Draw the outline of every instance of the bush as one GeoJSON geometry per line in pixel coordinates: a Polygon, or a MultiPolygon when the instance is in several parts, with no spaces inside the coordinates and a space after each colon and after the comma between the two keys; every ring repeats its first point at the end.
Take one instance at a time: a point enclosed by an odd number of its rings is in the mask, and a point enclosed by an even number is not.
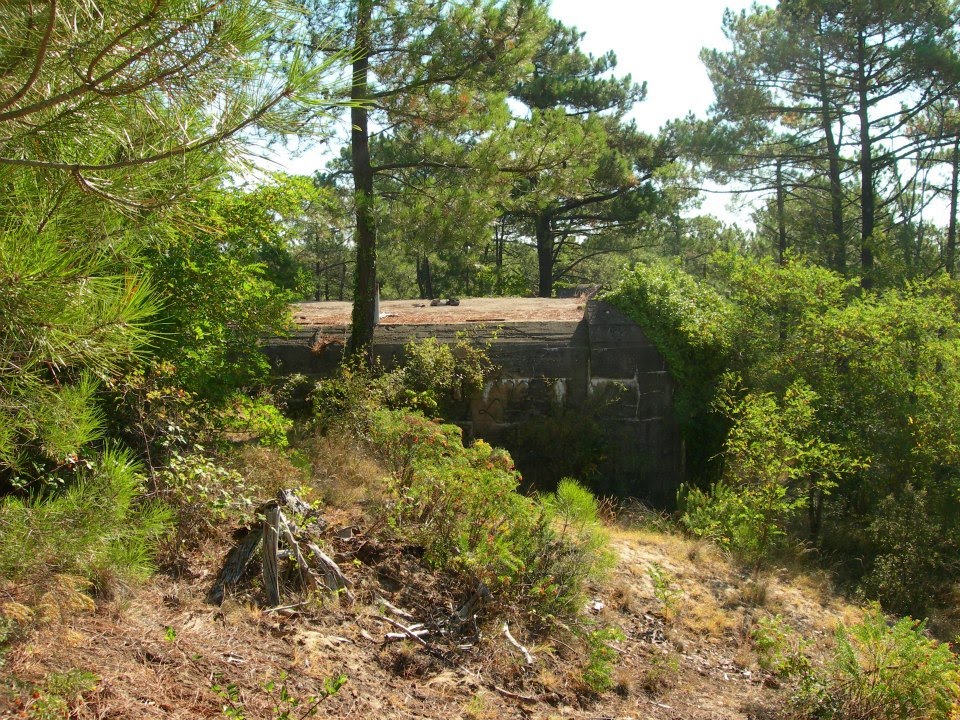
{"type": "Polygon", "coordinates": [[[836,647],[826,668],[804,682],[799,699],[800,707],[810,716],[832,720],[950,720],[960,705],[960,664],[948,646],[926,638],[924,623],[905,617],[890,626],[879,609],[873,609],[862,622],[849,628],[841,625],[836,632],[836,647]]]}
{"type": "Polygon", "coordinates": [[[375,414],[369,436],[373,448],[380,453],[392,472],[390,525],[405,541],[423,545],[427,563],[449,570],[472,583],[482,582],[504,602],[517,602],[538,616],[575,614],[580,608],[584,578],[599,573],[609,560],[597,522],[596,502],[590,494],[571,480],[562,484],[557,494],[538,502],[517,492],[520,479],[508,454],[481,441],[464,448],[459,427],[435,423],[416,413],[384,409],[375,414]]]}
{"type": "Polygon", "coordinates": [[[845,457],[842,447],[817,438],[815,405],[818,398],[801,380],[791,385],[780,401],[771,393],[749,393],[739,397],[736,378],[727,376],[716,405],[732,423],[726,442],[723,478],[707,493],[694,489],[681,489],[680,502],[684,511],[680,522],[696,535],[714,540],[749,561],[759,563],[786,540],[789,526],[812,499],[828,494],[843,475],[866,465],[861,460],[845,457]]]}
{"type": "Polygon", "coordinates": [[[811,663],[805,652],[810,643],[785,624],[781,615],[773,617],[760,617],[751,632],[750,637],[758,656],[758,663],[761,668],[781,678],[809,678],[811,673],[811,663]]]}
{"type": "Polygon", "coordinates": [[[173,540],[175,553],[194,546],[204,537],[227,524],[243,523],[252,519],[256,494],[260,488],[257,483],[250,484],[239,472],[224,467],[202,453],[202,449],[196,448],[191,452],[175,452],[171,455],[168,466],[156,473],[155,482],[158,494],[175,513],[177,533],[173,540]]]}
{"type": "Polygon", "coordinates": [[[626,637],[622,631],[616,628],[602,628],[586,633],[584,637],[588,650],[586,662],[582,672],[582,681],[589,690],[595,693],[600,693],[610,689],[613,685],[613,676],[614,664],[619,657],[619,652],[612,643],[623,641],[626,637]]]}
{"type": "Polygon", "coordinates": [[[0,504],[0,534],[5,540],[0,546],[0,575],[9,580],[34,579],[56,573],[77,575],[91,581],[100,591],[106,591],[113,580],[144,579],[153,569],[152,555],[158,541],[169,528],[170,512],[160,504],[141,501],[144,479],[127,451],[107,448],[89,467],[80,470],[76,479],[62,491],[53,495],[25,500],[7,496],[0,504]]]}
{"type": "Polygon", "coordinates": [[[245,395],[237,394],[230,398],[225,405],[217,414],[217,425],[224,431],[254,438],[262,445],[270,447],[283,448],[288,445],[287,435],[293,424],[272,401],[269,397],[263,396],[252,398],[245,395]]]}
{"type": "Polygon", "coordinates": [[[871,550],[869,568],[861,582],[860,589],[865,596],[878,599],[887,610],[901,614],[922,613],[928,608],[933,594],[945,590],[950,581],[959,545],[955,517],[944,517],[943,509],[944,503],[932,501],[928,492],[908,486],[897,496],[889,496],[880,502],[873,519],[864,533],[871,550]]]}
{"type": "Polygon", "coordinates": [[[387,391],[381,368],[377,366],[371,369],[367,368],[360,362],[348,362],[341,366],[336,376],[320,380],[309,396],[316,425],[321,432],[338,431],[358,437],[366,436],[374,413],[386,404],[387,391]]]}
{"type": "Polygon", "coordinates": [[[453,345],[440,343],[434,337],[405,345],[403,361],[399,367],[386,371],[378,362],[370,369],[359,363],[349,362],[341,367],[338,376],[320,381],[311,395],[314,415],[321,430],[336,428],[346,430],[358,436],[365,436],[374,412],[382,407],[413,409],[434,416],[446,414],[456,403],[465,401],[482,389],[485,380],[493,368],[485,347],[475,344],[466,334],[460,333],[453,345]]]}

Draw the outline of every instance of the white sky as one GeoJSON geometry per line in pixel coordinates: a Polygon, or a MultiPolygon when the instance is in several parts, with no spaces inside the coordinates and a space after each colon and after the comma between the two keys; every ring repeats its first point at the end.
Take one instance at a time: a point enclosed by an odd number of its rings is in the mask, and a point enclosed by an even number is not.
{"type": "Polygon", "coordinates": [[[729,45],[722,31],[722,16],[727,7],[737,11],[749,7],[750,0],[551,0],[551,15],[587,34],[580,43],[583,49],[596,55],[612,50],[617,54],[617,75],[631,74],[636,82],[647,80],[648,98],[636,108],[635,117],[640,128],[654,133],[668,120],[685,116],[690,111],[703,116],[713,99],[712,87],[698,55],[703,47],[727,49],[729,45]]]}

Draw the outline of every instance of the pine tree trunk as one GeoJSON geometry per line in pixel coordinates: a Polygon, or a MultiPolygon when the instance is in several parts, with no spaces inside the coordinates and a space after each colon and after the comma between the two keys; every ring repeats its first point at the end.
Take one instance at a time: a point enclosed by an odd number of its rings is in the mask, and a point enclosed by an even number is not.
{"type": "Polygon", "coordinates": [[[356,34],[351,92],[351,99],[355,104],[351,110],[351,149],[356,219],[355,243],[356,249],[356,263],[351,333],[348,348],[350,354],[361,358],[369,365],[372,361],[372,347],[375,322],[375,300],[377,288],[376,267],[376,233],[373,203],[374,199],[373,178],[369,147],[368,112],[365,102],[368,98],[368,84],[370,49],[370,25],[372,17],[372,0],[358,0],[356,34]]]}
{"type": "Polygon", "coordinates": [[[866,73],[865,38],[862,33],[858,37],[858,63],[857,67],[858,113],[860,125],[860,155],[861,195],[861,269],[862,273],[861,286],[869,289],[873,283],[874,256],[872,247],[875,221],[874,172],[872,157],[872,143],[870,139],[868,93],[866,73]]]}
{"type": "Polygon", "coordinates": [[[958,186],[960,186],[960,135],[954,141],[952,156],[952,166],[949,215],[945,262],[946,269],[950,277],[955,277],[955,262],[957,238],[958,204],[958,186]]]}
{"type": "Polygon", "coordinates": [[[787,246],[785,210],[785,192],[783,183],[782,164],[782,159],[777,157],[776,166],[776,194],[778,233],[778,263],[782,266],[785,262],[785,258],[787,246]]]}
{"type": "Polygon", "coordinates": [[[554,262],[553,249],[553,240],[550,217],[544,213],[536,217],[536,234],[539,278],[538,291],[538,296],[548,298],[553,296],[553,266],[554,262]]]}
{"type": "Polygon", "coordinates": [[[841,177],[839,149],[833,131],[824,55],[822,46],[819,52],[819,82],[821,125],[827,147],[828,163],[828,174],[830,185],[831,221],[834,238],[834,245],[830,254],[832,269],[844,276],[847,270],[846,243],[846,234],[843,213],[843,189],[841,177]]]}
{"type": "Polygon", "coordinates": [[[420,299],[433,299],[432,277],[431,269],[428,257],[424,256],[422,260],[418,254],[416,261],[416,278],[420,299]]]}

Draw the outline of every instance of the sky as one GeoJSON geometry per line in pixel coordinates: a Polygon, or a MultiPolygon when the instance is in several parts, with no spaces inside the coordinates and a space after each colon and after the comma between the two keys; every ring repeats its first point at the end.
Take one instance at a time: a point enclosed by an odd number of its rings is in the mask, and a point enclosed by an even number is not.
{"type": "Polygon", "coordinates": [[[704,116],[713,99],[712,87],[698,55],[703,47],[726,49],[730,47],[722,32],[722,19],[726,7],[736,11],[749,7],[750,0],[552,0],[551,16],[586,33],[581,43],[583,49],[597,56],[613,49],[618,59],[617,75],[630,74],[636,82],[647,80],[648,98],[636,108],[634,116],[640,129],[655,133],[668,120],[685,116],[690,111],[704,116]]]}

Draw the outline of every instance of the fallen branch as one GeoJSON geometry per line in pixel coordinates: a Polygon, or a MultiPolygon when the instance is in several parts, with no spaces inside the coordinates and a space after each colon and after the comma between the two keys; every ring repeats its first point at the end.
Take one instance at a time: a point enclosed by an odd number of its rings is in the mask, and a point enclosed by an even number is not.
{"type": "Polygon", "coordinates": [[[534,659],[526,647],[518,642],[511,633],[508,624],[505,622],[502,629],[504,635],[510,643],[512,645],[524,655],[527,665],[534,665],[534,659]]]}
{"type": "Polygon", "coordinates": [[[428,647],[428,644],[419,636],[418,636],[416,631],[386,616],[373,616],[380,620],[387,623],[403,632],[408,637],[424,647],[428,647]]]}
{"type": "Polygon", "coordinates": [[[506,697],[519,700],[528,703],[536,703],[539,701],[535,698],[510,691],[495,685],[490,686],[497,692],[506,697]]]}
{"type": "Polygon", "coordinates": [[[378,594],[375,598],[376,602],[382,605],[386,610],[399,617],[409,620],[413,620],[414,616],[410,613],[394,605],[378,594]]]}
{"type": "MultiPolygon", "coordinates": [[[[392,640],[408,639],[409,635],[400,631],[396,633],[386,633],[385,638],[392,640]]],[[[419,637],[429,636],[431,631],[424,629],[412,631],[412,635],[413,634],[419,637]]]]}

